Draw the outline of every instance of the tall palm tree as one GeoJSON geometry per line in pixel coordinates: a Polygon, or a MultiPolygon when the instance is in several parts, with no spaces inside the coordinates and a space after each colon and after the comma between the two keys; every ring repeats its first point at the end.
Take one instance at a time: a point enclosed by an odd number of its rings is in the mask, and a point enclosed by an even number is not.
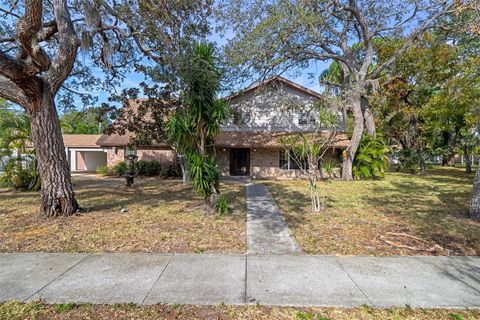
{"type": "Polygon", "coordinates": [[[170,120],[167,126],[167,135],[171,143],[187,156],[189,174],[195,189],[205,200],[206,208],[212,211],[219,198],[219,172],[216,160],[214,146],[214,138],[220,131],[221,126],[228,118],[228,108],[223,100],[217,99],[217,93],[220,87],[221,72],[216,65],[217,60],[214,54],[214,48],[213,44],[202,42],[193,43],[191,51],[187,56],[185,66],[180,75],[183,84],[182,97],[182,103],[184,107],[177,111],[170,120]]]}

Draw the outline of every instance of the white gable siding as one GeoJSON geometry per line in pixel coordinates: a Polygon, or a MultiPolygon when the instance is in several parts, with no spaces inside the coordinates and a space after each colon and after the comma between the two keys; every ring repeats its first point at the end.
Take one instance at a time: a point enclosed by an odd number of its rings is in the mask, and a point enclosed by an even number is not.
{"type": "Polygon", "coordinates": [[[316,125],[299,125],[300,114],[303,112],[310,114],[312,118],[318,119],[318,111],[314,111],[314,104],[318,99],[302,91],[292,87],[279,84],[271,84],[261,89],[253,90],[242,95],[233,98],[230,103],[230,107],[232,112],[232,116],[228,124],[222,128],[226,131],[233,131],[237,130],[246,131],[310,131],[316,129],[316,125]],[[238,126],[234,124],[234,113],[241,115],[242,123],[238,126]]]}

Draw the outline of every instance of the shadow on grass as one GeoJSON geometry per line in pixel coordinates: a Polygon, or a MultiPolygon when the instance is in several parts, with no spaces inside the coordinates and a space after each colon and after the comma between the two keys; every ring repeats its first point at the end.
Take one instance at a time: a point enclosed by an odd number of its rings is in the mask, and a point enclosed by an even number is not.
{"type": "MultiPolygon", "coordinates": [[[[181,182],[174,180],[146,179],[138,179],[135,187],[126,187],[124,179],[86,179],[74,181],[74,190],[78,201],[82,209],[82,213],[91,213],[106,210],[112,210],[133,205],[141,206],[147,209],[156,208],[162,205],[168,205],[168,203],[189,200],[198,200],[194,195],[190,187],[181,186],[181,182]]],[[[29,205],[37,207],[40,196],[38,192],[14,192],[5,189],[0,191],[0,203],[19,203],[26,208],[29,205]]],[[[3,208],[0,212],[6,214],[13,212],[19,208],[3,208]]]]}
{"type": "Polygon", "coordinates": [[[461,255],[468,252],[480,255],[480,225],[468,218],[468,204],[469,194],[462,191],[471,183],[473,175],[462,172],[457,169],[443,169],[431,170],[424,176],[414,175],[410,177],[406,175],[391,178],[386,186],[373,184],[371,189],[362,200],[372,208],[377,208],[383,215],[390,216],[400,222],[399,226],[403,225],[407,232],[413,232],[424,240],[440,245],[454,255],[461,255]]]}
{"type": "MultiPolygon", "coordinates": [[[[263,182],[268,188],[278,206],[285,209],[282,211],[286,217],[289,227],[293,228],[305,224],[304,215],[311,212],[311,200],[307,182],[298,180],[304,185],[304,191],[293,190],[284,184],[271,182],[263,182]],[[278,205],[280,201],[283,205],[278,205]]],[[[324,201],[327,207],[335,205],[336,199],[327,194],[323,194],[320,189],[320,196],[325,195],[324,201]]],[[[322,189],[322,184],[328,182],[319,182],[319,188],[322,189]]]]}
{"type": "Polygon", "coordinates": [[[170,203],[188,200],[196,200],[190,187],[184,187],[178,181],[150,180],[140,181],[133,187],[126,187],[123,181],[111,181],[104,183],[97,181],[89,181],[78,187],[76,191],[79,201],[85,212],[118,209],[124,207],[128,207],[133,205],[141,207],[146,210],[158,208],[160,206],[165,206],[170,203]]]}

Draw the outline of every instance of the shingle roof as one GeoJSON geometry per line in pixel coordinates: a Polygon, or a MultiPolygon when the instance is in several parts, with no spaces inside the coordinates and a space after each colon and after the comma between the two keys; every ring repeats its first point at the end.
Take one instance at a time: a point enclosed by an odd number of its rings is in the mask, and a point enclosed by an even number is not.
{"type": "Polygon", "coordinates": [[[127,133],[124,135],[113,134],[109,135],[105,134],[99,137],[99,138],[96,142],[97,146],[108,147],[112,147],[116,146],[118,147],[123,146],[127,146],[129,143],[131,138],[134,136],[133,133],[127,133]]]}
{"type": "Polygon", "coordinates": [[[63,134],[62,137],[63,137],[64,145],[67,147],[98,147],[98,145],[96,145],[96,141],[101,137],[101,135],[93,134],[63,134]]]}
{"type": "MultiPolygon", "coordinates": [[[[215,146],[221,147],[265,148],[281,148],[282,146],[279,139],[299,134],[294,132],[280,132],[258,131],[222,131],[217,137],[215,141],[215,146]]],[[[338,133],[336,136],[334,141],[331,146],[341,148],[346,148],[349,142],[348,137],[346,133],[338,133]]],[[[327,131],[322,133],[326,135],[327,131]]],[[[309,134],[313,136],[313,132],[309,134]]]]}
{"type": "Polygon", "coordinates": [[[245,89],[239,91],[228,96],[223,99],[227,100],[227,101],[238,96],[240,96],[252,91],[273,83],[273,82],[277,82],[281,84],[295,89],[313,97],[318,99],[322,99],[323,97],[321,94],[313,90],[307,88],[303,86],[280,76],[276,76],[265,80],[254,83],[245,89]]]}
{"type": "MultiPolygon", "coordinates": [[[[134,134],[130,132],[128,132],[124,135],[120,135],[116,134],[108,135],[104,134],[98,139],[96,143],[98,146],[105,147],[124,147],[129,145],[130,141],[134,136],[134,134]]],[[[163,143],[155,143],[155,141],[152,145],[146,146],[144,147],[149,148],[149,147],[156,148],[170,148],[169,144],[163,143]]]]}
{"type": "MultiPolygon", "coordinates": [[[[114,134],[104,134],[97,140],[97,145],[104,147],[123,147],[128,146],[131,141],[135,136],[135,133],[128,131],[124,135],[114,134]]],[[[129,115],[130,111],[132,116],[138,114],[140,106],[144,102],[149,100],[145,98],[138,98],[136,99],[129,99],[122,108],[127,112],[127,118],[129,115]]],[[[159,143],[153,142],[153,144],[147,147],[160,148],[169,148],[169,145],[165,143],[159,143]]],[[[143,121],[153,121],[148,111],[143,117],[143,121]]],[[[122,122],[117,121],[112,125],[117,125],[122,126],[122,122]]],[[[132,121],[131,119],[128,121],[132,121]]]]}

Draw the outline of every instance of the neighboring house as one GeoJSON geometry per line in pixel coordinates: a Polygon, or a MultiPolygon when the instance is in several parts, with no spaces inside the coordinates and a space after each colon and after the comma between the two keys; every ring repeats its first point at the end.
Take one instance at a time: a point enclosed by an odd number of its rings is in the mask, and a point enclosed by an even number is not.
{"type": "Polygon", "coordinates": [[[4,167],[10,159],[17,157],[17,151],[15,150],[13,150],[11,156],[8,156],[0,157],[0,172],[3,172],[5,168],[4,167]]]}
{"type": "Polygon", "coordinates": [[[129,149],[128,144],[132,135],[105,135],[83,134],[64,134],[63,137],[68,160],[70,165],[71,172],[94,172],[99,166],[112,165],[125,160],[125,156],[131,153],[138,154],[138,159],[149,160],[155,159],[163,162],[174,162],[175,155],[169,146],[165,144],[150,146],[146,149],[129,149]]]}
{"type": "Polygon", "coordinates": [[[164,143],[155,143],[150,146],[146,147],[129,148],[129,143],[132,137],[132,134],[120,135],[114,134],[112,135],[102,135],[97,141],[97,145],[103,148],[107,155],[107,161],[109,165],[113,165],[119,162],[124,161],[126,156],[130,154],[135,154],[138,156],[138,160],[158,160],[164,163],[171,163],[176,160],[176,155],[169,145],[164,143]]]}
{"type": "Polygon", "coordinates": [[[64,134],[63,139],[70,167],[72,172],[83,171],[93,172],[100,166],[107,164],[107,155],[105,151],[95,143],[102,135],[84,134],[64,134]]]}
{"type": "MultiPolygon", "coordinates": [[[[224,126],[215,143],[220,168],[222,176],[239,176],[246,175],[258,177],[297,177],[300,171],[296,169],[295,163],[284,151],[278,138],[302,132],[314,132],[317,128],[318,111],[312,106],[323,99],[320,94],[281,77],[277,77],[254,85],[233,95],[226,97],[226,101],[230,104],[232,113],[231,120],[224,126]]],[[[69,154],[69,160],[73,171],[93,171],[97,166],[105,163],[111,165],[124,160],[129,153],[134,153],[141,159],[156,159],[163,162],[174,162],[176,156],[172,149],[166,144],[158,143],[148,147],[132,149],[128,147],[132,134],[122,135],[114,135],[64,135],[64,141],[69,154]],[[85,139],[82,144],[76,139],[85,139]]],[[[339,130],[336,140],[327,152],[326,157],[340,161],[341,152],[348,144],[348,138],[344,132],[345,126],[342,112],[338,112],[339,130]]]]}

